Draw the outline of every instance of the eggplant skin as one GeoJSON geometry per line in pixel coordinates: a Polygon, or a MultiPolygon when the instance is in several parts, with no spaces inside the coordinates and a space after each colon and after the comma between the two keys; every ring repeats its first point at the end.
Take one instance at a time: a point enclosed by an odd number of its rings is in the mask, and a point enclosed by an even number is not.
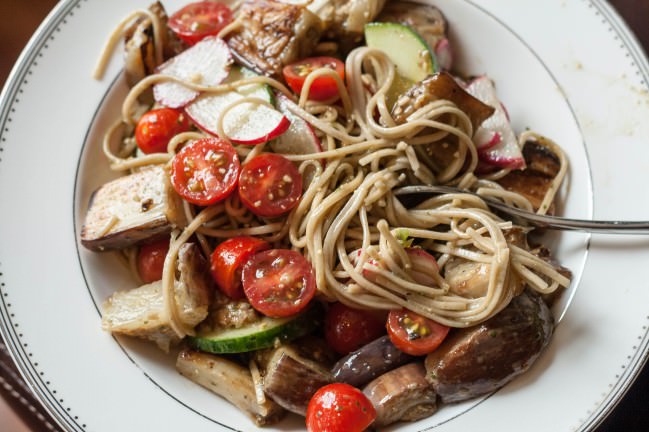
{"type": "Polygon", "coordinates": [[[360,387],[371,381],[375,378],[412,360],[413,357],[400,351],[390,340],[388,336],[383,336],[340,359],[331,370],[335,381],[349,384],[356,387],[360,387]]]}
{"type": "Polygon", "coordinates": [[[373,425],[377,427],[382,427],[401,420],[406,421],[415,421],[431,416],[437,409],[437,397],[431,385],[426,379],[426,371],[423,364],[418,362],[405,365],[384,374],[372,381],[362,390],[375,407],[377,415],[373,425]]]}
{"type": "Polygon", "coordinates": [[[424,106],[434,101],[442,99],[448,100],[452,102],[461,110],[467,114],[473,126],[474,132],[482,122],[491,116],[495,112],[494,108],[485,104],[465,91],[455,80],[450,74],[442,72],[434,74],[415,84],[404,94],[400,96],[392,110],[392,115],[396,124],[403,124],[408,121],[408,117],[424,106]]]}
{"type": "Polygon", "coordinates": [[[321,365],[300,356],[295,350],[288,346],[284,346],[277,349],[268,362],[264,377],[264,392],[268,395],[279,405],[289,411],[305,416],[310,399],[318,389],[332,382],[331,374],[321,365]]]}
{"type": "Polygon", "coordinates": [[[444,403],[458,402],[489,393],[501,387],[529,369],[548,343],[553,332],[554,320],[548,307],[539,295],[529,290],[514,298],[508,306],[496,316],[475,327],[459,330],[453,334],[434,352],[428,355],[425,362],[427,373],[427,378],[444,403]]]}

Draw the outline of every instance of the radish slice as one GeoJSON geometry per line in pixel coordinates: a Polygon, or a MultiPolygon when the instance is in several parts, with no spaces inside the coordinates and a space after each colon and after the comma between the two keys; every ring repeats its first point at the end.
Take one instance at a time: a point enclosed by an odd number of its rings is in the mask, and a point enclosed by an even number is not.
{"type": "Polygon", "coordinates": [[[290,111],[289,106],[294,104],[289,98],[280,93],[276,97],[276,108],[292,123],[287,131],[269,145],[275,153],[300,155],[313,154],[318,153],[322,151],[321,143],[311,125],[303,119],[290,111]]]}
{"type": "MultiPolygon", "coordinates": [[[[229,48],[223,40],[213,36],[204,39],[180,54],[159,66],[158,73],[171,76],[183,80],[206,86],[212,86],[220,84],[228,75],[233,59],[229,48]]],[[[173,82],[164,82],[155,85],[153,90],[156,101],[170,108],[181,108],[196,98],[200,93],[173,82]]]]}
{"type": "Polygon", "coordinates": [[[524,169],[526,165],[517,139],[512,129],[506,112],[497,97],[495,88],[492,81],[487,76],[481,76],[470,83],[467,90],[470,94],[485,103],[495,108],[494,114],[482,123],[481,127],[476,132],[474,136],[480,159],[489,164],[503,168],[518,169],[524,169]]]}
{"type": "MultiPolygon", "coordinates": [[[[264,105],[253,103],[242,103],[229,110],[225,115],[223,122],[223,128],[227,138],[236,143],[249,145],[260,144],[280,136],[289,128],[290,122],[283,114],[274,109],[264,105]]],[[[218,135],[218,121],[223,110],[230,105],[244,98],[256,98],[271,103],[273,98],[269,87],[264,84],[251,84],[239,88],[235,91],[231,91],[212,95],[203,95],[185,108],[186,112],[195,124],[202,129],[214,135],[218,135]]],[[[256,76],[252,71],[242,68],[234,68],[225,82],[234,82],[239,80],[256,76]]]]}
{"type": "Polygon", "coordinates": [[[405,249],[411,261],[412,268],[408,272],[418,284],[432,287],[438,285],[435,279],[415,269],[424,269],[431,268],[439,269],[436,259],[430,254],[424,250],[417,247],[410,247],[405,249]]]}
{"type": "MultiPolygon", "coordinates": [[[[415,269],[425,269],[430,268],[439,269],[436,259],[430,254],[424,250],[418,247],[405,247],[405,251],[410,259],[412,267],[408,270],[408,274],[419,284],[432,287],[437,286],[437,282],[432,278],[426,274],[415,269]]],[[[351,252],[348,256],[352,264],[356,265],[362,253],[362,248],[351,252]]],[[[376,277],[374,272],[363,268],[362,273],[365,278],[376,283],[376,277]]],[[[373,259],[367,259],[367,264],[379,268],[384,268],[384,266],[373,259]]]]}
{"type": "MultiPolygon", "coordinates": [[[[275,152],[281,154],[288,154],[305,155],[314,154],[315,160],[315,154],[322,151],[321,143],[312,126],[302,118],[290,111],[289,106],[296,105],[289,98],[279,92],[276,96],[276,108],[292,123],[287,131],[269,144],[271,149],[275,152]]],[[[303,187],[305,191],[316,176],[316,169],[313,167],[307,167],[303,174],[303,187]]],[[[322,167],[325,167],[325,161],[321,160],[322,167]]]]}
{"type": "Polygon", "coordinates": [[[447,71],[451,69],[453,62],[453,53],[451,47],[450,42],[447,38],[443,38],[437,43],[434,49],[438,67],[442,70],[446,70],[447,71]]]}

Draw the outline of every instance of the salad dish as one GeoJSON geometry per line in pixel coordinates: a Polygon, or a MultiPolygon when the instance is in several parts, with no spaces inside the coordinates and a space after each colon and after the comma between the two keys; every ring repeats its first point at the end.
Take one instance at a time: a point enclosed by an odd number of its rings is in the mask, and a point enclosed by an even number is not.
{"type": "Polygon", "coordinates": [[[108,58],[123,39],[125,78],[131,87],[122,104],[120,117],[104,132],[103,147],[107,165],[122,175],[98,188],[92,195],[79,237],[83,246],[99,253],[115,250],[140,286],[114,292],[103,304],[102,328],[112,333],[144,339],[177,356],[177,372],[231,402],[260,426],[273,424],[289,413],[305,416],[309,431],[359,431],[429,417],[441,406],[489,394],[528,369],[550,341],[555,323],[550,307],[571,281],[571,272],[555,261],[540,235],[492,212],[480,196],[500,199],[506,204],[542,214],[556,212],[555,198],[569,169],[565,152],[549,138],[529,130],[516,132],[489,76],[455,70],[447,20],[437,7],[404,1],[316,1],[302,3],[264,0],[233,3],[193,2],[168,16],[161,2],[125,17],[110,37],[94,76],[101,79],[108,58]],[[414,201],[396,193],[401,185],[450,185],[479,194],[444,194],[414,201]]]}

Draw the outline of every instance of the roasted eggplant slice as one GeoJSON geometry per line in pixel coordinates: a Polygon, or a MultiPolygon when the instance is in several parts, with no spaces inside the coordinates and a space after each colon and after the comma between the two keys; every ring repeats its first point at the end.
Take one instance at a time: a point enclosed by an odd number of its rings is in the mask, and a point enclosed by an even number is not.
{"type": "Polygon", "coordinates": [[[528,369],[533,364],[549,341],[554,327],[553,319],[547,306],[540,296],[528,290],[512,300],[506,308],[494,317],[475,327],[457,330],[435,351],[427,356],[426,361],[427,378],[443,402],[448,403],[461,401],[489,393],[501,387],[528,369]]]}
{"type": "Polygon", "coordinates": [[[422,363],[412,363],[386,373],[372,381],[363,389],[363,393],[367,396],[376,409],[377,415],[373,425],[377,427],[383,427],[398,421],[415,421],[432,415],[437,409],[437,396],[431,385],[426,379],[426,370],[422,363]]]}
{"type": "Polygon", "coordinates": [[[467,114],[475,131],[480,124],[494,113],[494,108],[482,102],[465,91],[455,80],[449,73],[438,73],[428,77],[421,82],[417,83],[398,99],[392,111],[392,116],[397,124],[402,124],[406,123],[409,116],[418,110],[431,102],[442,99],[451,101],[461,110],[467,114]]]}
{"type": "MultiPolygon", "coordinates": [[[[115,292],[105,303],[102,324],[103,329],[115,333],[142,338],[153,341],[163,350],[167,352],[172,344],[179,343],[179,339],[170,326],[168,317],[164,307],[162,289],[162,283],[159,281],[131,290],[115,292]]],[[[202,257],[198,248],[195,244],[185,244],[180,249],[178,259],[178,270],[181,276],[175,285],[176,302],[180,309],[179,315],[183,323],[191,327],[195,326],[206,318],[212,289],[206,261],[202,257]]]]}
{"type": "Polygon", "coordinates": [[[165,170],[163,166],[155,166],[127,176],[121,177],[102,186],[93,194],[81,233],[81,243],[90,250],[97,251],[126,248],[160,235],[168,233],[175,227],[184,227],[186,222],[181,203],[181,199],[172,188],[165,170]]]}
{"type": "Polygon", "coordinates": [[[321,387],[333,382],[331,374],[324,366],[300,356],[295,349],[289,346],[283,346],[274,350],[266,362],[263,382],[263,388],[265,393],[281,406],[289,411],[305,416],[308,403],[315,392],[321,387]]]}
{"type": "Polygon", "coordinates": [[[249,369],[245,368],[234,362],[215,355],[188,350],[182,350],[178,356],[176,367],[180,374],[197,383],[224,398],[251,417],[258,426],[270,425],[275,423],[282,418],[285,412],[280,406],[268,398],[261,405],[257,400],[253,380],[249,369]]]}
{"type": "MultiPolygon", "coordinates": [[[[149,19],[142,18],[135,21],[131,26],[127,28],[124,34],[124,56],[125,66],[124,70],[126,79],[129,86],[133,86],[145,77],[154,73],[158,64],[155,57],[155,42],[152,24],[149,19]]],[[[163,60],[170,58],[182,51],[184,47],[182,43],[171,30],[167,26],[168,17],[164,8],[160,2],[156,2],[150,5],[148,9],[156,15],[163,27],[162,40],[163,60]]],[[[152,94],[148,93],[147,100],[142,102],[152,102],[152,94]]]]}
{"type": "Polygon", "coordinates": [[[322,26],[320,19],[306,8],[273,0],[246,1],[240,8],[238,18],[242,23],[238,30],[232,32],[228,38],[228,43],[236,58],[240,63],[265,75],[274,76],[280,76],[283,66],[309,56],[315,47],[321,34],[322,26]]]}
{"type": "MultiPolygon", "coordinates": [[[[441,11],[437,8],[431,5],[427,5],[408,1],[398,1],[392,0],[387,3],[377,20],[384,22],[393,22],[407,25],[413,29],[423,38],[430,48],[434,50],[438,56],[438,61],[440,60],[439,51],[440,43],[447,38],[448,28],[447,22],[441,11]]],[[[443,65],[447,67],[451,65],[443,65]]]]}
{"type": "Polygon", "coordinates": [[[379,14],[388,0],[315,0],[309,4],[308,8],[316,14],[322,21],[325,31],[326,37],[341,43],[347,48],[360,41],[362,38],[364,26],[375,19],[379,14]]]}
{"type": "MultiPolygon", "coordinates": [[[[554,179],[558,174],[561,168],[561,163],[559,158],[556,154],[552,152],[548,146],[543,145],[543,141],[528,140],[524,145],[523,150],[523,155],[527,168],[524,170],[518,170],[512,171],[497,182],[506,189],[520,194],[529,200],[535,210],[539,209],[554,179]]],[[[547,212],[549,214],[554,214],[554,205],[551,205],[547,212]]]]}
{"type": "Polygon", "coordinates": [[[390,340],[388,336],[383,336],[340,359],[334,366],[332,372],[335,381],[349,384],[356,387],[361,387],[380,375],[400,366],[412,360],[412,357],[404,353],[395,347],[390,340]]]}

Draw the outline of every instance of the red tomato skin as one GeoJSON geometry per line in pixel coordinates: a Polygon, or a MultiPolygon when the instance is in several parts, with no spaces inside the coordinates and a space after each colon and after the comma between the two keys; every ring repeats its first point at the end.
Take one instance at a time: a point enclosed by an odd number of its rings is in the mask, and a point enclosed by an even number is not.
{"type": "Polygon", "coordinates": [[[370,312],[349,307],[341,303],[337,302],[329,305],[325,321],[325,338],[329,346],[333,348],[336,352],[342,355],[346,355],[358,349],[381,336],[385,333],[385,322],[380,320],[370,312]]]}
{"type": "Polygon", "coordinates": [[[244,292],[248,300],[254,309],[267,316],[277,318],[292,316],[304,310],[315,295],[316,290],[315,281],[315,275],[311,265],[304,256],[294,250],[274,249],[256,253],[245,264],[242,273],[242,280],[244,292]]]}
{"type": "Polygon", "coordinates": [[[217,246],[211,256],[211,273],[218,288],[231,299],[238,300],[245,298],[241,281],[241,272],[242,268],[250,257],[257,252],[270,249],[271,245],[266,241],[252,237],[246,236],[241,236],[228,239],[217,246]]]}
{"type": "Polygon", "coordinates": [[[193,45],[208,36],[216,36],[227,25],[233,21],[233,13],[227,5],[218,2],[208,1],[199,1],[201,2],[190,3],[169,17],[168,24],[169,28],[182,40],[189,45],[193,45]]]}
{"type": "MultiPolygon", "coordinates": [[[[283,71],[284,79],[294,92],[299,95],[301,92],[306,78],[311,71],[323,67],[329,67],[335,71],[343,82],[345,77],[345,67],[343,62],[333,57],[314,57],[305,59],[284,67],[283,71]]],[[[312,84],[309,91],[309,99],[316,101],[325,101],[336,97],[339,93],[336,82],[332,77],[324,76],[315,79],[312,84]]]]}
{"type": "Polygon", "coordinates": [[[169,238],[165,238],[154,242],[145,244],[140,247],[137,257],[137,267],[139,276],[145,284],[151,283],[162,279],[164,263],[169,247],[169,238]]]}
{"type": "Polygon", "coordinates": [[[173,187],[182,198],[191,203],[202,206],[212,205],[226,198],[236,189],[240,168],[239,159],[232,145],[218,138],[205,138],[186,145],[180,152],[176,154],[172,162],[170,179],[173,187]],[[198,189],[193,190],[190,182],[201,185],[198,189]],[[218,159],[210,160],[209,155],[220,155],[218,159]],[[189,167],[189,160],[193,166],[189,167]],[[219,171],[223,169],[223,174],[219,171]]]}
{"type": "Polygon", "coordinates": [[[390,311],[387,322],[388,335],[393,344],[400,350],[408,354],[415,356],[422,356],[430,353],[437,349],[447,336],[450,328],[406,309],[390,311]],[[408,334],[400,320],[406,316],[415,321],[426,326],[429,330],[429,334],[415,339],[409,339],[408,334]]]}
{"type": "Polygon", "coordinates": [[[249,210],[258,216],[271,218],[280,216],[289,212],[298,205],[302,192],[302,177],[295,165],[283,156],[271,153],[264,153],[255,157],[243,166],[239,179],[239,195],[242,202],[249,210]]]}
{"type": "Polygon", "coordinates": [[[308,432],[363,432],[376,418],[376,411],[369,399],[358,389],[350,385],[341,383],[325,385],[317,391],[309,402],[306,415],[306,423],[308,432]]]}
{"type": "Polygon", "coordinates": [[[149,111],[140,118],[137,124],[135,134],[136,142],[140,150],[146,154],[157,153],[166,153],[168,143],[175,135],[190,130],[190,124],[188,118],[183,112],[167,107],[149,111]]]}

